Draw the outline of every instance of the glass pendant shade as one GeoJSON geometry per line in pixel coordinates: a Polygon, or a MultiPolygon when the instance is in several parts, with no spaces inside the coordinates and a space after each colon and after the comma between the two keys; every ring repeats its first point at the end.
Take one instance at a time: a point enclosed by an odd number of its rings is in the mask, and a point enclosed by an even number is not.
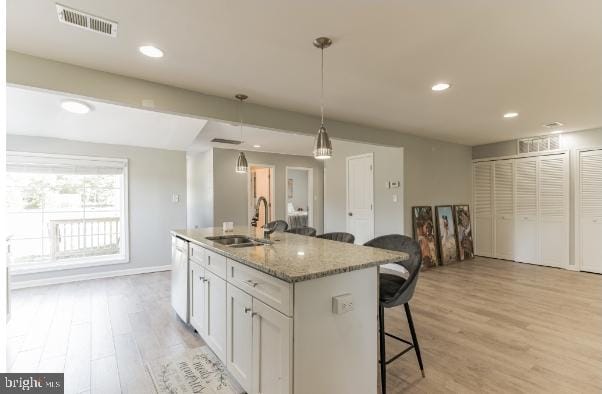
{"type": "Polygon", "coordinates": [[[235,170],[238,173],[247,173],[248,171],[248,163],[246,158],[244,152],[239,152],[239,155],[237,159],[235,170]]]}
{"type": "Polygon", "coordinates": [[[332,145],[328,135],[326,131],[326,128],[322,125],[319,129],[315,139],[313,154],[316,159],[323,160],[331,158],[332,154],[332,145]]]}

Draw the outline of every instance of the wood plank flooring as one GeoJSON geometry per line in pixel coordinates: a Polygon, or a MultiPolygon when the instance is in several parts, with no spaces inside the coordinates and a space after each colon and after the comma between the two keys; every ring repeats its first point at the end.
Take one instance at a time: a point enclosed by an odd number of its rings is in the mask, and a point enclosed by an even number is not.
{"type": "MultiPolygon", "coordinates": [[[[602,276],[479,258],[421,273],[416,293],[411,305],[425,365],[426,379],[421,377],[414,354],[410,352],[388,366],[388,393],[602,393],[602,276]]],[[[8,326],[7,353],[11,371],[30,371],[65,372],[66,393],[153,393],[153,387],[144,365],[150,360],[202,345],[203,341],[176,318],[169,304],[169,272],[163,272],[19,290],[13,292],[13,316],[8,326]]],[[[386,330],[409,337],[405,315],[402,307],[386,310],[386,330]]],[[[400,345],[388,339],[387,348],[391,355],[400,349],[400,345]]]]}

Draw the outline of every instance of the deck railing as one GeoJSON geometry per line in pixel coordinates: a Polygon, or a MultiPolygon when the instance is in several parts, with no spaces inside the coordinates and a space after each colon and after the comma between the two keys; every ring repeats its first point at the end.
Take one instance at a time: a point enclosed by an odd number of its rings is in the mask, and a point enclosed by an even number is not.
{"type": "Polygon", "coordinates": [[[120,244],[119,217],[107,217],[108,218],[81,219],[51,220],[49,224],[50,228],[51,244],[51,260],[74,257],[113,254],[118,253],[120,244]]]}

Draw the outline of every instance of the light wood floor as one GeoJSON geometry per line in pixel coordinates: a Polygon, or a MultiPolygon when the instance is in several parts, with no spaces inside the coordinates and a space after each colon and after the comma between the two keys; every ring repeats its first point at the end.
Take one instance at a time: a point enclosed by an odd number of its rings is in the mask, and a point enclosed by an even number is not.
{"type": "MultiPolygon", "coordinates": [[[[425,365],[426,379],[421,378],[414,353],[409,353],[388,366],[388,393],[488,392],[507,393],[602,393],[602,276],[486,259],[478,259],[421,273],[416,294],[411,305],[425,365]]],[[[144,368],[145,361],[203,345],[202,340],[176,319],[169,304],[169,272],[164,272],[13,291],[13,315],[8,327],[8,363],[14,371],[64,371],[68,393],[153,393],[152,383],[144,368]]],[[[403,307],[386,311],[387,330],[400,332],[409,337],[403,307]]],[[[400,346],[388,340],[388,349],[392,355],[400,346]]]]}

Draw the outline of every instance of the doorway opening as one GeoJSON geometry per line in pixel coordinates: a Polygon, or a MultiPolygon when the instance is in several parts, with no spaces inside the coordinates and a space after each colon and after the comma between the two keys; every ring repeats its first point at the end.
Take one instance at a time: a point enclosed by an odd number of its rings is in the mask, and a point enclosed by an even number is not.
{"type": "Polygon", "coordinates": [[[248,174],[249,196],[248,200],[249,204],[248,209],[248,223],[250,223],[256,211],[256,205],[260,198],[262,197],[266,199],[268,206],[268,218],[265,217],[265,209],[261,205],[259,212],[259,219],[257,223],[257,227],[261,227],[266,223],[274,220],[275,216],[274,191],[274,166],[257,164],[250,164],[248,174]]]}
{"type": "Polygon", "coordinates": [[[305,167],[286,167],[286,177],[285,175],[286,187],[285,199],[286,205],[286,218],[290,228],[302,227],[306,226],[313,227],[314,222],[313,217],[314,216],[313,209],[313,169],[305,167]]]}

